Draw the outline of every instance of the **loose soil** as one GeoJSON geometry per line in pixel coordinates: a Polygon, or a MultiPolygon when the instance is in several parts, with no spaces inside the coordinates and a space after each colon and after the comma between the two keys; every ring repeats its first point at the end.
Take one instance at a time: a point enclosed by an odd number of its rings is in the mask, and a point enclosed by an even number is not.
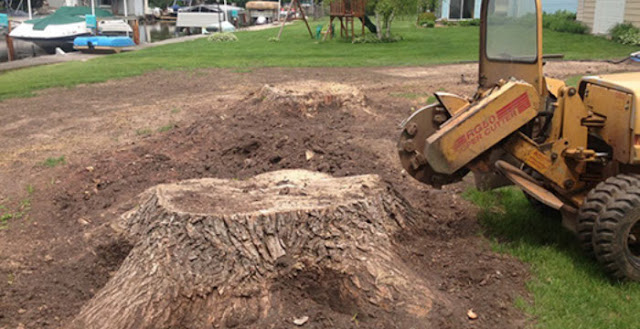
{"type": "MultiPolygon", "coordinates": [[[[514,306],[515,298],[530,299],[524,283],[529,279],[527,266],[510,257],[492,252],[488,242],[480,236],[475,209],[458,195],[470,184],[466,181],[438,190],[420,184],[402,173],[394,146],[400,123],[414,109],[424,104],[432,92],[441,90],[470,96],[475,89],[476,64],[402,68],[257,69],[248,71],[216,69],[187,72],[154,72],[138,77],[66,89],[48,89],[31,98],[6,100],[0,104],[2,151],[0,155],[0,202],[10,213],[22,212],[0,229],[0,328],[64,328],[85,303],[113,276],[132,247],[120,234],[119,216],[136,205],[138,194],[153,185],[193,178],[211,177],[243,180],[260,173],[282,169],[302,168],[340,176],[377,173],[416,208],[426,212],[417,227],[394,236],[394,245],[403,262],[446,297],[447,302],[434,302],[429,324],[438,328],[523,328],[535,322],[514,306]],[[45,159],[64,156],[64,163],[54,167],[45,166],[45,159]],[[467,318],[469,308],[480,316],[475,321],[467,318]]],[[[297,277],[278,283],[293,314],[310,317],[306,327],[375,327],[376,320],[362,319],[349,312],[348,306],[332,302],[331,286],[318,286],[316,277],[297,277]]],[[[632,66],[585,62],[550,62],[545,69],[549,75],[562,78],[572,75],[632,70],[632,66]]],[[[292,327],[291,318],[273,319],[272,327],[292,327]]]]}

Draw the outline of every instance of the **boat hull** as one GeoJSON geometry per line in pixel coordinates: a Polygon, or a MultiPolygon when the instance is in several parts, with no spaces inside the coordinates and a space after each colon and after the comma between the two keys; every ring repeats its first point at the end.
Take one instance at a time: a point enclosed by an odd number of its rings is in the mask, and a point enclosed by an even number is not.
{"type": "Polygon", "coordinates": [[[15,39],[32,42],[48,52],[54,52],[57,46],[66,51],[73,50],[73,41],[76,37],[90,35],[92,30],[86,28],[86,22],[55,25],[49,25],[43,30],[35,30],[33,24],[31,24],[24,22],[10,32],[10,36],[15,39]]]}
{"type": "Polygon", "coordinates": [[[18,37],[14,37],[14,39],[31,42],[35,44],[44,50],[49,53],[55,53],[55,48],[60,48],[66,51],[73,51],[73,42],[76,37],[89,36],[91,33],[84,33],[86,34],[81,34],[69,36],[54,38],[40,38],[18,37]]]}

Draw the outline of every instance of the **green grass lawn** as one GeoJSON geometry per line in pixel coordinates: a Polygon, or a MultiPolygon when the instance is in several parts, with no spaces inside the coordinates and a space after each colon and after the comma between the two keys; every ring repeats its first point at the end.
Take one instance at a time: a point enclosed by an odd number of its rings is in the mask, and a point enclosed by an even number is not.
{"type": "MultiPolygon", "coordinates": [[[[71,86],[81,83],[101,82],[110,79],[132,76],[159,69],[190,69],[212,67],[231,67],[245,70],[249,68],[270,66],[293,67],[330,67],[334,66],[349,67],[422,65],[477,60],[478,54],[478,27],[416,28],[411,20],[394,22],[394,32],[405,37],[401,42],[385,44],[354,44],[338,39],[322,42],[310,39],[304,25],[300,22],[286,27],[281,42],[268,42],[269,38],[276,35],[277,29],[249,32],[237,32],[239,41],[234,43],[212,43],[204,39],[156,47],[133,52],[107,56],[84,62],[74,62],[23,69],[0,74],[0,99],[29,95],[33,90],[59,86],[71,86]]],[[[545,31],[544,40],[545,53],[564,53],[567,59],[604,59],[625,57],[636,48],[614,43],[599,37],[545,31]]],[[[310,23],[314,32],[317,25],[326,21],[310,23]]]]}
{"type": "Polygon", "coordinates": [[[620,283],[611,281],[600,268],[597,262],[581,252],[574,236],[562,228],[559,217],[555,215],[543,215],[531,206],[520,191],[514,188],[506,188],[491,192],[467,191],[465,197],[480,206],[482,210],[479,218],[484,229],[484,235],[492,240],[495,251],[511,254],[530,264],[533,276],[527,286],[535,298],[530,304],[522,300],[517,304],[534,317],[541,328],[567,329],[578,328],[638,328],[640,324],[640,283],[620,283]]]}

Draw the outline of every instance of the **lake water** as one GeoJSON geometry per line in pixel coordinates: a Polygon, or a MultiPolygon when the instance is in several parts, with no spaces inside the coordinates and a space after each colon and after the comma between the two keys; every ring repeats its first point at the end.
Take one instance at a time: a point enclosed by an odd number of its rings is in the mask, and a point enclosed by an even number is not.
{"type": "Polygon", "coordinates": [[[574,13],[577,11],[578,1],[576,0],[542,0],[542,6],[544,11],[548,13],[553,13],[559,10],[566,10],[574,13]]]}

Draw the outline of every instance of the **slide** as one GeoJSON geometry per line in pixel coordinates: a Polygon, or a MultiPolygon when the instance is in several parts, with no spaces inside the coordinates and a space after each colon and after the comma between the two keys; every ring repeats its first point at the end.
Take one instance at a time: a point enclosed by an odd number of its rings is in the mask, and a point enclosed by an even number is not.
{"type": "Polygon", "coordinates": [[[373,33],[377,33],[377,28],[376,26],[370,19],[366,14],[364,17],[364,22],[366,27],[373,33]]]}

